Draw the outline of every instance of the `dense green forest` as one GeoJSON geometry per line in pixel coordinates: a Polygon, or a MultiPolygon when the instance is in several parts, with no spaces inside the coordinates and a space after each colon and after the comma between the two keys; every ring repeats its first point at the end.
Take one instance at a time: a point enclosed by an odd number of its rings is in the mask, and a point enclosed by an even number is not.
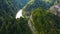
{"type": "Polygon", "coordinates": [[[28,23],[26,18],[22,18],[22,16],[20,19],[10,18],[5,19],[0,17],[0,34],[32,34],[32,33],[29,27],[28,28],[28,23]]]}
{"type": "MultiPolygon", "coordinates": [[[[60,3],[60,0],[0,0],[0,34],[60,34],[60,16],[56,15],[52,13],[51,13],[50,9],[51,10],[50,8],[53,6],[54,6],[60,3]],[[20,9],[22,9],[22,14],[24,16],[17,19],[15,18],[16,14],[20,9]]],[[[57,12],[58,10],[54,10],[57,12]]],[[[59,9],[60,7],[58,8],[59,9]]]]}
{"type": "Polygon", "coordinates": [[[60,34],[60,17],[57,16],[48,12],[47,10],[44,10],[40,8],[35,9],[37,10],[33,10],[32,15],[33,22],[32,23],[34,26],[36,30],[36,33],[41,34],[60,34]],[[44,12],[43,13],[43,11],[44,11],[44,12]]]}

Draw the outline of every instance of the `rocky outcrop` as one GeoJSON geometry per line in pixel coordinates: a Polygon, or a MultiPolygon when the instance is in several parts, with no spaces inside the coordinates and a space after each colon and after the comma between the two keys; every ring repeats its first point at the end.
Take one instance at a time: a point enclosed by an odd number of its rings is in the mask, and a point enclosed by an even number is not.
{"type": "Polygon", "coordinates": [[[59,4],[52,6],[50,9],[50,13],[51,13],[60,17],[60,4],[59,4]]]}

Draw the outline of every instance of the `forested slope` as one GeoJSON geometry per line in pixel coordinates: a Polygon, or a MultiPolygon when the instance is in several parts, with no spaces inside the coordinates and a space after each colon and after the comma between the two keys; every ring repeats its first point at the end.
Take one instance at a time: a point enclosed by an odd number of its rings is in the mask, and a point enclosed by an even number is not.
{"type": "Polygon", "coordinates": [[[51,13],[50,14],[48,10],[40,9],[42,8],[37,8],[37,9],[32,11],[32,24],[34,25],[35,29],[35,34],[60,34],[60,17],[57,16],[51,13]]]}
{"type": "Polygon", "coordinates": [[[48,1],[47,0],[18,0],[18,1],[17,0],[0,0],[0,34],[60,34],[60,17],[56,15],[54,15],[54,14],[50,13],[50,11],[49,11],[51,6],[54,6],[54,4],[57,4],[60,3],[60,1],[59,0],[50,0],[50,1],[49,0],[48,1]],[[23,10],[23,13],[22,13],[23,14],[23,17],[20,18],[18,19],[15,18],[15,15],[17,13],[17,11],[19,11],[21,9],[23,10]],[[30,25],[31,27],[30,28],[28,23],[29,23],[29,20],[31,24],[30,25]],[[27,18],[26,16],[28,16],[27,18]],[[34,28],[33,28],[34,25],[34,28]],[[29,1],[29,2],[28,1],[29,1]],[[28,3],[27,3],[28,2],[28,3]],[[24,7],[23,6],[24,6],[24,7]],[[23,8],[22,7],[23,7],[23,8]],[[23,17],[24,17],[24,18],[23,17]]]}
{"type": "Polygon", "coordinates": [[[0,0],[0,16],[4,16],[4,17],[8,16],[12,16],[15,17],[16,13],[21,9],[22,9],[23,6],[25,6],[25,3],[26,5],[29,0],[0,0]]]}

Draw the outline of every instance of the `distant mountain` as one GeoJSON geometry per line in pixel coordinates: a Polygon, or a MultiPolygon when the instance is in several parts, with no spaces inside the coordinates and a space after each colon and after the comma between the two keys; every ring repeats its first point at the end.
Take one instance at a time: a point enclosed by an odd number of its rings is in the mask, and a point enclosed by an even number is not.
{"type": "Polygon", "coordinates": [[[28,3],[26,2],[29,2],[29,0],[0,0],[0,16],[2,17],[3,15],[4,19],[7,15],[7,17],[9,16],[12,17],[10,16],[15,16],[15,15],[17,12],[18,11],[24,6],[28,3]]]}
{"type": "Polygon", "coordinates": [[[34,8],[40,7],[44,9],[46,9],[51,8],[49,7],[55,4],[53,3],[57,0],[51,0],[51,2],[47,2],[42,0],[36,0],[38,1],[34,0],[29,2],[28,3],[24,8],[27,10],[36,9],[34,8]]]}
{"type": "Polygon", "coordinates": [[[24,6],[23,11],[23,15],[30,15],[30,12],[35,9],[39,7],[46,10],[47,9],[48,9],[52,6],[53,6],[56,1],[57,0],[50,0],[50,2],[48,2],[44,0],[30,0],[32,1],[28,2],[28,4],[24,6]]]}
{"type": "Polygon", "coordinates": [[[24,5],[25,7],[25,3],[26,5],[29,0],[11,0],[15,7],[20,8],[21,9],[24,5]]]}

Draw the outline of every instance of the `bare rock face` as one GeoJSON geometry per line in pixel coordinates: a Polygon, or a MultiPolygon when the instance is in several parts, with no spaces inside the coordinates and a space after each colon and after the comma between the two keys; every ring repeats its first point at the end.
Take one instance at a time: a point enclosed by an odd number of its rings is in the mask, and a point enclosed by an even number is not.
{"type": "Polygon", "coordinates": [[[50,8],[50,13],[51,13],[60,17],[60,3],[56,5],[55,5],[50,8]]]}

